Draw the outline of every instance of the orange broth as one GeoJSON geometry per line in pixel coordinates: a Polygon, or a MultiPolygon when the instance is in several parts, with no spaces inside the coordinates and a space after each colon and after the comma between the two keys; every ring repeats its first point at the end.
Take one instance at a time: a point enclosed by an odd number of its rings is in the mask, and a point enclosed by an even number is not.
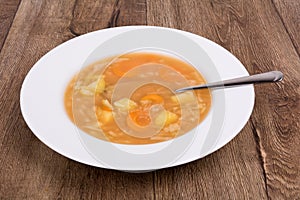
{"type": "MultiPolygon", "coordinates": [[[[181,135],[195,128],[207,115],[211,106],[211,95],[209,90],[205,89],[187,93],[176,94],[169,88],[163,85],[156,83],[150,83],[136,86],[136,90],[131,94],[129,99],[118,99],[113,101],[112,95],[119,80],[128,72],[138,66],[149,63],[155,63],[166,66],[183,76],[187,81],[188,85],[193,85],[202,84],[206,82],[199,72],[191,65],[183,61],[176,58],[164,55],[151,53],[131,53],[117,57],[117,61],[112,61],[112,59],[103,60],[96,62],[82,70],[83,71],[82,80],[78,82],[78,75],[73,78],[68,85],[65,92],[64,102],[67,114],[72,121],[81,129],[85,132],[95,137],[115,143],[126,144],[148,144],[166,141],[181,135]],[[94,99],[94,114],[86,112],[78,111],[78,113],[83,113],[74,120],[74,94],[77,94],[76,101],[84,102],[85,96],[89,96],[94,99]],[[127,114],[123,122],[128,129],[134,129],[136,135],[129,134],[116,123],[115,113],[118,109],[127,114]],[[161,127],[157,133],[147,137],[143,137],[143,128],[148,126],[152,123],[161,127]],[[93,71],[98,71],[98,76],[96,84],[86,81],[85,73],[93,74],[93,71]],[[149,114],[155,106],[159,106],[165,110],[153,115],[153,120],[149,114]],[[91,124],[93,116],[90,115],[95,115],[99,127],[93,127],[96,123],[91,124]],[[195,99],[193,106],[189,105],[190,99],[194,97],[195,99]],[[182,113],[188,113],[184,119],[182,113]],[[77,83],[86,82],[84,86],[77,83]]],[[[162,68],[155,72],[163,81],[171,83],[175,81],[166,69],[162,68]]],[[[76,105],[84,106],[83,102],[76,105]]]]}

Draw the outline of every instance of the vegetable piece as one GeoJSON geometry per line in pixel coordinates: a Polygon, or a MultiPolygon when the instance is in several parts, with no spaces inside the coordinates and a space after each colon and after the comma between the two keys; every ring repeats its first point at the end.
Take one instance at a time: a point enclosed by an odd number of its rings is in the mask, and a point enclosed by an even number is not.
{"type": "Polygon", "coordinates": [[[112,121],[113,120],[113,116],[112,111],[102,110],[100,115],[99,118],[99,119],[102,124],[106,124],[112,121]]]}
{"type": "Polygon", "coordinates": [[[131,110],[137,107],[137,104],[133,101],[127,98],[123,98],[115,102],[114,103],[113,105],[117,108],[123,111],[126,111],[131,110]]]}
{"type": "Polygon", "coordinates": [[[92,96],[93,94],[94,93],[89,90],[85,88],[80,88],[80,93],[85,96],[92,96]]]}
{"type": "Polygon", "coordinates": [[[102,75],[98,82],[96,89],[96,92],[99,93],[103,93],[104,89],[105,91],[105,86],[106,84],[103,76],[102,75]]]}
{"type": "Polygon", "coordinates": [[[187,103],[191,103],[196,101],[196,99],[192,91],[188,91],[183,93],[182,93],[172,96],[171,99],[173,102],[178,103],[178,102],[183,104],[187,103]]]}
{"type": "Polygon", "coordinates": [[[108,100],[106,99],[102,100],[101,104],[102,102],[101,108],[104,110],[108,111],[112,111],[112,106],[108,100]]]}
{"type": "Polygon", "coordinates": [[[151,103],[158,104],[162,104],[164,101],[163,97],[159,96],[161,95],[153,94],[149,94],[141,98],[141,101],[150,101],[151,103]]]}
{"type": "Polygon", "coordinates": [[[161,126],[165,125],[165,126],[173,123],[177,121],[178,120],[178,116],[176,114],[169,111],[161,111],[158,115],[155,120],[155,124],[161,126]]]}
{"type": "Polygon", "coordinates": [[[90,96],[94,95],[95,91],[97,93],[102,93],[104,91],[105,87],[105,82],[103,77],[101,75],[101,79],[100,77],[99,81],[95,81],[86,86],[82,86],[80,89],[80,93],[86,96],[90,96]]]}
{"type": "Polygon", "coordinates": [[[146,126],[150,124],[151,120],[150,116],[146,112],[139,110],[133,110],[135,111],[131,111],[129,115],[133,122],[140,126],[146,126]]]}

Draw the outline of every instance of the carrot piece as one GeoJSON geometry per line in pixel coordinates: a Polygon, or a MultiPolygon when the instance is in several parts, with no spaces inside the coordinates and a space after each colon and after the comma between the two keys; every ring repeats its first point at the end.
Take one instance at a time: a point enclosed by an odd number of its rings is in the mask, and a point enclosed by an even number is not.
{"type": "Polygon", "coordinates": [[[147,113],[140,110],[134,110],[136,111],[131,111],[129,114],[129,115],[133,122],[135,122],[137,125],[142,126],[146,126],[150,124],[151,120],[148,114],[147,113]]]}
{"type": "Polygon", "coordinates": [[[112,106],[107,99],[103,100],[102,99],[101,109],[108,111],[112,111],[112,106]]]}

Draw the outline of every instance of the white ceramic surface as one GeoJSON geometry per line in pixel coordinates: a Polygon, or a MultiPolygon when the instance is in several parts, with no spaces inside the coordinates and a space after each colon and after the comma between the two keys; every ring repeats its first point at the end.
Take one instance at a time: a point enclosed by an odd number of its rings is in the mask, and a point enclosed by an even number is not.
{"type": "MultiPolygon", "coordinates": [[[[224,121],[220,130],[219,138],[213,148],[205,149],[199,153],[199,146],[204,136],[195,139],[194,141],[178,159],[166,166],[155,166],[150,163],[140,167],[132,168],[125,165],[115,166],[106,165],[100,162],[83,146],[82,139],[77,135],[78,130],[68,118],[65,112],[63,102],[63,97],[65,88],[68,82],[75,73],[79,71],[81,67],[94,50],[102,43],[119,34],[132,30],[145,29],[162,30],[167,32],[180,34],[194,41],[205,51],[212,61],[221,79],[226,79],[235,77],[248,75],[248,73],[242,64],[230,53],[222,47],[211,41],[194,34],[178,30],[158,27],[132,26],[128,27],[122,27],[100,30],[70,40],[55,48],[40,59],[33,67],[26,77],[22,87],[20,100],[22,113],[26,122],[35,135],[44,143],[52,149],[61,154],[69,158],[79,162],[98,167],[132,171],[151,170],[183,164],[203,157],[215,151],[223,146],[236,136],[246,123],[250,116],[254,105],[254,90],[252,85],[247,86],[213,91],[213,97],[218,105],[218,97],[223,95],[225,99],[224,104],[224,113],[219,113],[224,115],[224,121]]],[[[208,116],[204,123],[200,125],[204,128],[218,122],[213,121],[212,116],[208,116]]],[[[143,148],[153,152],[153,147],[157,148],[161,144],[141,146],[137,148],[143,148]]],[[[214,81],[216,77],[208,75],[207,80],[214,81]]],[[[127,149],[126,145],[117,145],[118,148],[127,149]]],[[[214,113],[218,115],[219,110],[214,113]]],[[[128,151],[132,151],[131,147],[128,151]]]]}

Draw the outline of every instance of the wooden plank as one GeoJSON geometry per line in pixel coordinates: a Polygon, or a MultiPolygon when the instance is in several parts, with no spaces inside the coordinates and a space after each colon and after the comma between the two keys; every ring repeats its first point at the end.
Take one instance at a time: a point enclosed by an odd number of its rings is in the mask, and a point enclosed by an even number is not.
{"type": "MultiPolygon", "coordinates": [[[[250,123],[248,123],[241,133],[230,143],[221,150],[205,158],[182,167],[160,171],[156,173],[156,197],[159,199],[175,199],[179,197],[185,199],[246,199],[251,197],[254,199],[267,199],[264,182],[263,171],[256,147],[255,137],[251,129],[250,123]]],[[[191,1],[179,2],[175,5],[170,1],[160,1],[160,3],[148,3],[148,24],[172,27],[196,33],[206,37],[215,41],[230,49],[237,50],[243,54],[245,50],[242,46],[244,38],[234,32],[239,31],[233,20],[229,10],[224,9],[223,16],[217,16],[218,11],[214,10],[216,5],[207,1],[191,1]],[[164,8],[166,15],[159,15],[159,8],[164,8]],[[226,19],[218,19],[218,17],[226,19]]],[[[243,15],[243,7],[228,5],[235,10],[235,15],[243,15]]],[[[247,23],[248,18],[244,16],[241,23],[247,23]]]]}
{"type": "Polygon", "coordinates": [[[273,2],[280,17],[297,51],[299,56],[300,56],[300,33],[299,35],[300,29],[300,1],[295,0],[283,1],[277,0],[273,0],[273,2]]]}
{"type": "Polygon", "coordinates": [[[10,28],[14,17],[19,5],[20,1],[21,0],[11,0],[13,1],[0,0],[0,40],[0,53],[3,46],[5,40],[7,36],[8,32],[10,28]]]}
{"type": "Polygon", "coordinates": [[[54,199],[58,198],[93,199],[154,199],[220,199],[264,199],[268,197],[274,199],[296,199],[299,192],[299,106],[299,58],[279,17],[271,1],[245,1],[237,3],[229,1],[170,1],[120,1],[101,1],[93,2],[84,0],[44,1],[35,1],[23,0],[18,11],[0,55],[0,129],[0,199],[54,199]],[[199,34],[215,41],[231,51],[242,61],[251,73],[276,69],[282,70],[287,76],[282,84],[256,87],[256,106],[250,121],[239,135],[223,149],[205,158],[187,165],[155,172],[153,181],[153,173],[143,174],[130,174],[94,168],[77,163],[61,156],[51,150],[35,138],[24,122],[20,113],[19,100],[19,93],[22,81],[33,64],[45,53],[57,45],[77,35],[102,28],[123,25],[148,23],[150,25],[160,25],[178,28],[199,34]]]}
{"type": "MultiPolygon", "coordinates": [[[[23,0],[8,36],[3,50],[0,55],[0,88],[2,92],[0,94],[0,107],[1,111],[0,116],[0,168],[0,199],[86,199],[90,198],[97,199],[123,198],[138,199],[153,199],[153,176],[151,173],[147,174],[129,174],[108,170],[104,170],[80,164],[63,157],[48,148],[33,135],[23,120],[20,112],[19,101],[19,93],[22,82],[26,74],[37,60],[48,51],[59,44],[75,36],[70,29],[73,14],[73,10],[76,0],[38,1],[23,0]]],[[[78,8],[75,9],[90,9],[84,7],[78,8]]],[[[100,9],[99,16],[102,13],[100,9]]]]}
{"type": "Polygon", "coordinates": [[[146,24],[146,2],[143,0],[134,0],[130,1],[120,0],[115,1],[113,0],[96,1],[90,0],[79,0],[76,5],[74,12],[74,16],[72,22],[71,29],[74,34],[79,35],[89,32],[105,28],[120,26],[131,25],[139,25],[146,24]]]}
{"type": "MultiPolygon", "coordinates": [[[[146,6],[145,1],[138,0],[132,1],[119,0],[115,1],[109,0],[95,2],[90,0],[79,0],[76,4],[72,21],[71,29],[74,34],[79,35],[100,29],[111,27],[127,25],[146,24],[146,6]]],[[[102,185],[101,191],[104,191],[100,198],[107,199],[113,198],[120,199],[153,199],[154,195],[153,184],[153,177],[152,173],[142,174],[129,174],[117,172],[107,171],[111,173],[106,173],[102,182],[109,181],[108,186],[102,187],[104,186],[100,182],[99,189],[102,185]]]]}
{"type": "Polygon", "coordinates": [[[75,35],[79,35],[96,30],[107,27],[112,14],[114,10],[115,5],[113,0],[96,1],[88,0],[79,0],[76,4],[73,12],[73,16],[71,24],[71,30],[75,35]]]}
{"type": "Polygon", "coordinates": [[[235,139],[220,150],[200,160],[187,164],[187,165],[169,169],[162,170],[155,173],[155,183],[156,198],[159,199],[248,199],[252,197],[254,199],[267,199],[261,165],[260,165],[255,143],[254,139],[251,132],[251,126],[248,124],[239,135],[235,139]],[[250,144],[246,145],[246,141],[250,144]]]}
{"type": "Polygon", "coordinates": [[[37,139],[31,132],[25,123],[20,113],[19,98],[19,94],[22,82],[26,74],[37,60],[45,53],[55,46],[68,39],[74,37],[68,30],[71,13],[67,10],[72,10],[72,6],[75,2],[70,1],[47,3],[44,1],[32,1],[24,0],[21,3],[0,55],[0,107],[1,111],[0,116],[1,119],[0,124],[0,164],[1,168],[0,173],[0,199],[40,199],[44,197],[55,198],[62,184],[58,180],[62,179],[70,161],[57,154],[48,148],[37,139]],[[66,9],[57,9],[62,6],[66,9]]]}
{"type": "MultiPolygon", "coordinates": [[[[281,20],[271,2],[268,1],[264,2],[255,1],[255,9],[259,16],[257,23],[261,24],[261,27],[254,32],[262,31],[260,42],[251,42],[251,46],[253,53],[252,65],[259,71],[265,71],[275,69],[282,71],[285,75],[285,80],[281,83],[271,86],[261,85],[256,87],[257,98],[256,101],[256,107],[252,118],[252,122],[258,135],[260,148],[265,170],[266,179],[268,194],[271,199],[295,199],[299,198],[300,190],[300,134],[299,136],[300,106],[299,98],[300,92],[300,85],[299,81],[300,73],[300,60],[298,55],[281,20]]],[[[300,13],[295,12],[292,14],[298,17],[300,13]]]]}
{"type": "MultiPolygon", "coordinates": [[[[174,195],[173,191],[178,191],[177,195],[181,195],[179,188],[187,189],[182,195],[188,198],[204,198],[210,195],[218,194],[226,196],[229,192],[237,199],[243,199],[247,196],[257,200],[267,197],[258,195],[262,193],[266,186],[268,196],[273,199],[296,199],[299,192],[299,133],[299,86],[299,68],[300,62],[287,33],[271,2],[254,0],[241,2],[229,1],[188,1],[175,4],[171,1],[148,2],[147,12],[149,25],[158,25],[178,28],[199,34],[213,40],[229,50],[238,57],[251,73],[256,73],[271,70],[282,70],[287,77],[282,84],[256,86],[256,105],[250,121],[251,132],[248,124],[238,137],[223,149],[213,155],[211,159],[206,158],[192,164],[196,167],[186,166],[193,172],[197,171],[197,174],[190,173],[193,179],[202,179],[209,182],[205,184],[193,181],[187,181],[183,178],[186,171],[179,169],[168,169],[179,178],[175,178],[175,184],[170,184],[170,180],[174,179],[170,173],[162,174],[156,173],[156,185],[163,185],[156,188],[156,197],[167,198],[174,195]],[[232,165],[228,170],[237,177],[241,177],[240,181],[234,181],[231,176],[222,175],[220,171],[211,169],[226,167],[224,159],[231,161],[232,165]],[[248,161],[251,170],[244,170],[242,174],[239,169],[246,165],[242,162],[236,162],[239,156],[248,161]],[[249,152],[254,152],[255,144],[256,139],[259,149],[259,157],[253,155],[249,158],[249,152]],[[200,167],[211,160],[209,167],[202,171],[200,167]],[[224,183],[231,183],[234,187],[227,187],[224,192],[224,183]],[[164,9],[164,15],[160,15],[160,8],[164,9]],[[242,192],[234,193],[237,188],[242,192]],[[223,152],[225,156],[217,156],[223,152]],[[249,187],[246,189],[240,189],[240,187],[249,187]],[[215,181],[210,183],[209,178],[215,181]],[[259,177],[253,178],[254,174],[259,177]],[[241,150],[237,147],[244,148],[241,150]]],[[[292,13],[297,17],[300,13],[292,13]]]]}

